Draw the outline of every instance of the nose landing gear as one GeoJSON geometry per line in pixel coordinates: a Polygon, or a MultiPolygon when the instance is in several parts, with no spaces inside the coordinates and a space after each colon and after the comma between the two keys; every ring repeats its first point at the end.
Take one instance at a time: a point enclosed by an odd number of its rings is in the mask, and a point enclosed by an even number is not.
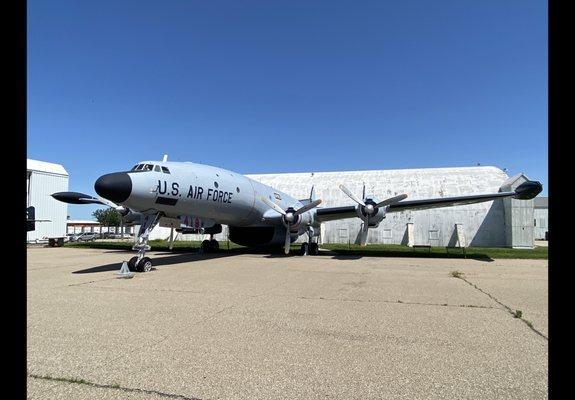
{"type": "Polygon", "coordinates": [[[138,232],[137,243],[131,248],[134,250],[138,250],[138,255],[131,258],[128,262],[129,271],[148,272],[152,269],[152,262],[150,258],[145,256],[145,252],[150,249],[148,242],[150,232],[159,220],[159,213],[157,214],[147,215],[145,216],[138,232]]]}

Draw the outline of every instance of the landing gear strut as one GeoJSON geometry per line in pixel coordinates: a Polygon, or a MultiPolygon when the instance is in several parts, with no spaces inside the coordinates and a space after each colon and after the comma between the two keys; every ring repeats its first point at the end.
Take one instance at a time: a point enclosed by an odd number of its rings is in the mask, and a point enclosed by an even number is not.
{"type": "Polygon", "coordinates": [[[137,242],[132,248],[134,250],[138,250],[138,255],[131,258],[128,262],[129,271],[148,272],[152,269],[152,262],[150,258],[145,256],[145,252],[151,248],[148,244],[149,234],[158,221],[159,214],[154,214],[152,215],[147,215],[144,217],[138,233],[137,242]]]}
{"type": "Polygon", "coordinates": [[[310,242],[312,243],[309,243],[309,250],[308,250],[310,255],[318,255],[319,253],[319,248],[318,243],[314,242],[310,242]]]}
{"type": "Polygon", "coordinates": [[[306,242],[302,243],[300,250],[300,254],[303,256],[310,255],[318,255],[319,253],[319,248],[318,243],[313,239],[317,236],[314,235],[314,230],[311,226],[307,232],[308,238],[308,242],[306,242]]]}

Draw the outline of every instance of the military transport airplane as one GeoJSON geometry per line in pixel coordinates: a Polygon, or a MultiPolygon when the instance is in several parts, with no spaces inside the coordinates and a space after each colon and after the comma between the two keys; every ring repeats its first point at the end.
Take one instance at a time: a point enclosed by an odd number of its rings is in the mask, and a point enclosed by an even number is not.
{"type": "Polygon", "coordinates": [[[210,240],[204,240],[201,245],[202,252],[218,250],[219,246],[213,235],[222,232],[222,225],[228,225],[230,241],[249,247],[283,244],[285,253],[289,253],[291,243],[305,233],[309,239],[301,245],[301,255],[318,254],[318,240],[320,224],[326,221],[356,217],[364,221],[359,233],[361,245],[365,245],[369,228],[377,227],[387,213],[408,210],[417,210],[476,203],[509,197],[525,200],[533,198],[543,190],[540,182],[528,181],[520,185],[515,191],[406,201],[407,193],[385,199],[377,199],[365,193],[365,185],[361,198],[342,185],[338,187],[357,204],[338,207],[318,207],[323,200],[315,198],[313,186],[308,199],[296,199],[288,194],[234,172],[216,167],[188,162],[168,162],[165,155],[163,161],[143,161],[137,164],[129,171],[106,174],[96,180],[94,188],[100,198],[76,192],[59,192],[52,195],[57,200],[72,204],[102,204],[117,209],[126,223],[135,222],[140,225],[134,250],[138,250],[138,255],[131,258],[128,264],[130,270],[143,272],[151,270],[152,262],[144,253],[149,250],[148,239],[150,231],[158,224],[172,228],[171,245],[173,241],[173,230],[184,233],[202,233],[210,235],[210,240]]]}

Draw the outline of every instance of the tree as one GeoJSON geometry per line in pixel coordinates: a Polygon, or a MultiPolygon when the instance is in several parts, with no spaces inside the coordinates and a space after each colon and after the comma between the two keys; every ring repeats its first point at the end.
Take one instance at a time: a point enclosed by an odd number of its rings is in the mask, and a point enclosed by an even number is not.
{"type": "Polygon", "coordinates": [[[110,227],[111,225],[116,227],[120,226],[121,222],[121,218],[119,213],[115,209],[111,208],[105,209],[98,209],[92,213],[93,216],[101,225],[110,227]]]}

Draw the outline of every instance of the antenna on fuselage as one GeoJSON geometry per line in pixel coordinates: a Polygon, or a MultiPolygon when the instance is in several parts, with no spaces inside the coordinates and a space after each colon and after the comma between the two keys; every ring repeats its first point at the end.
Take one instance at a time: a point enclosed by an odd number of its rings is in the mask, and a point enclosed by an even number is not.
{"type": "Polygon", "coordinates": [[[168,160],[168,156],[169,155],[165,154],[163,156],[162,162],[166,162],[168,160]]]}

